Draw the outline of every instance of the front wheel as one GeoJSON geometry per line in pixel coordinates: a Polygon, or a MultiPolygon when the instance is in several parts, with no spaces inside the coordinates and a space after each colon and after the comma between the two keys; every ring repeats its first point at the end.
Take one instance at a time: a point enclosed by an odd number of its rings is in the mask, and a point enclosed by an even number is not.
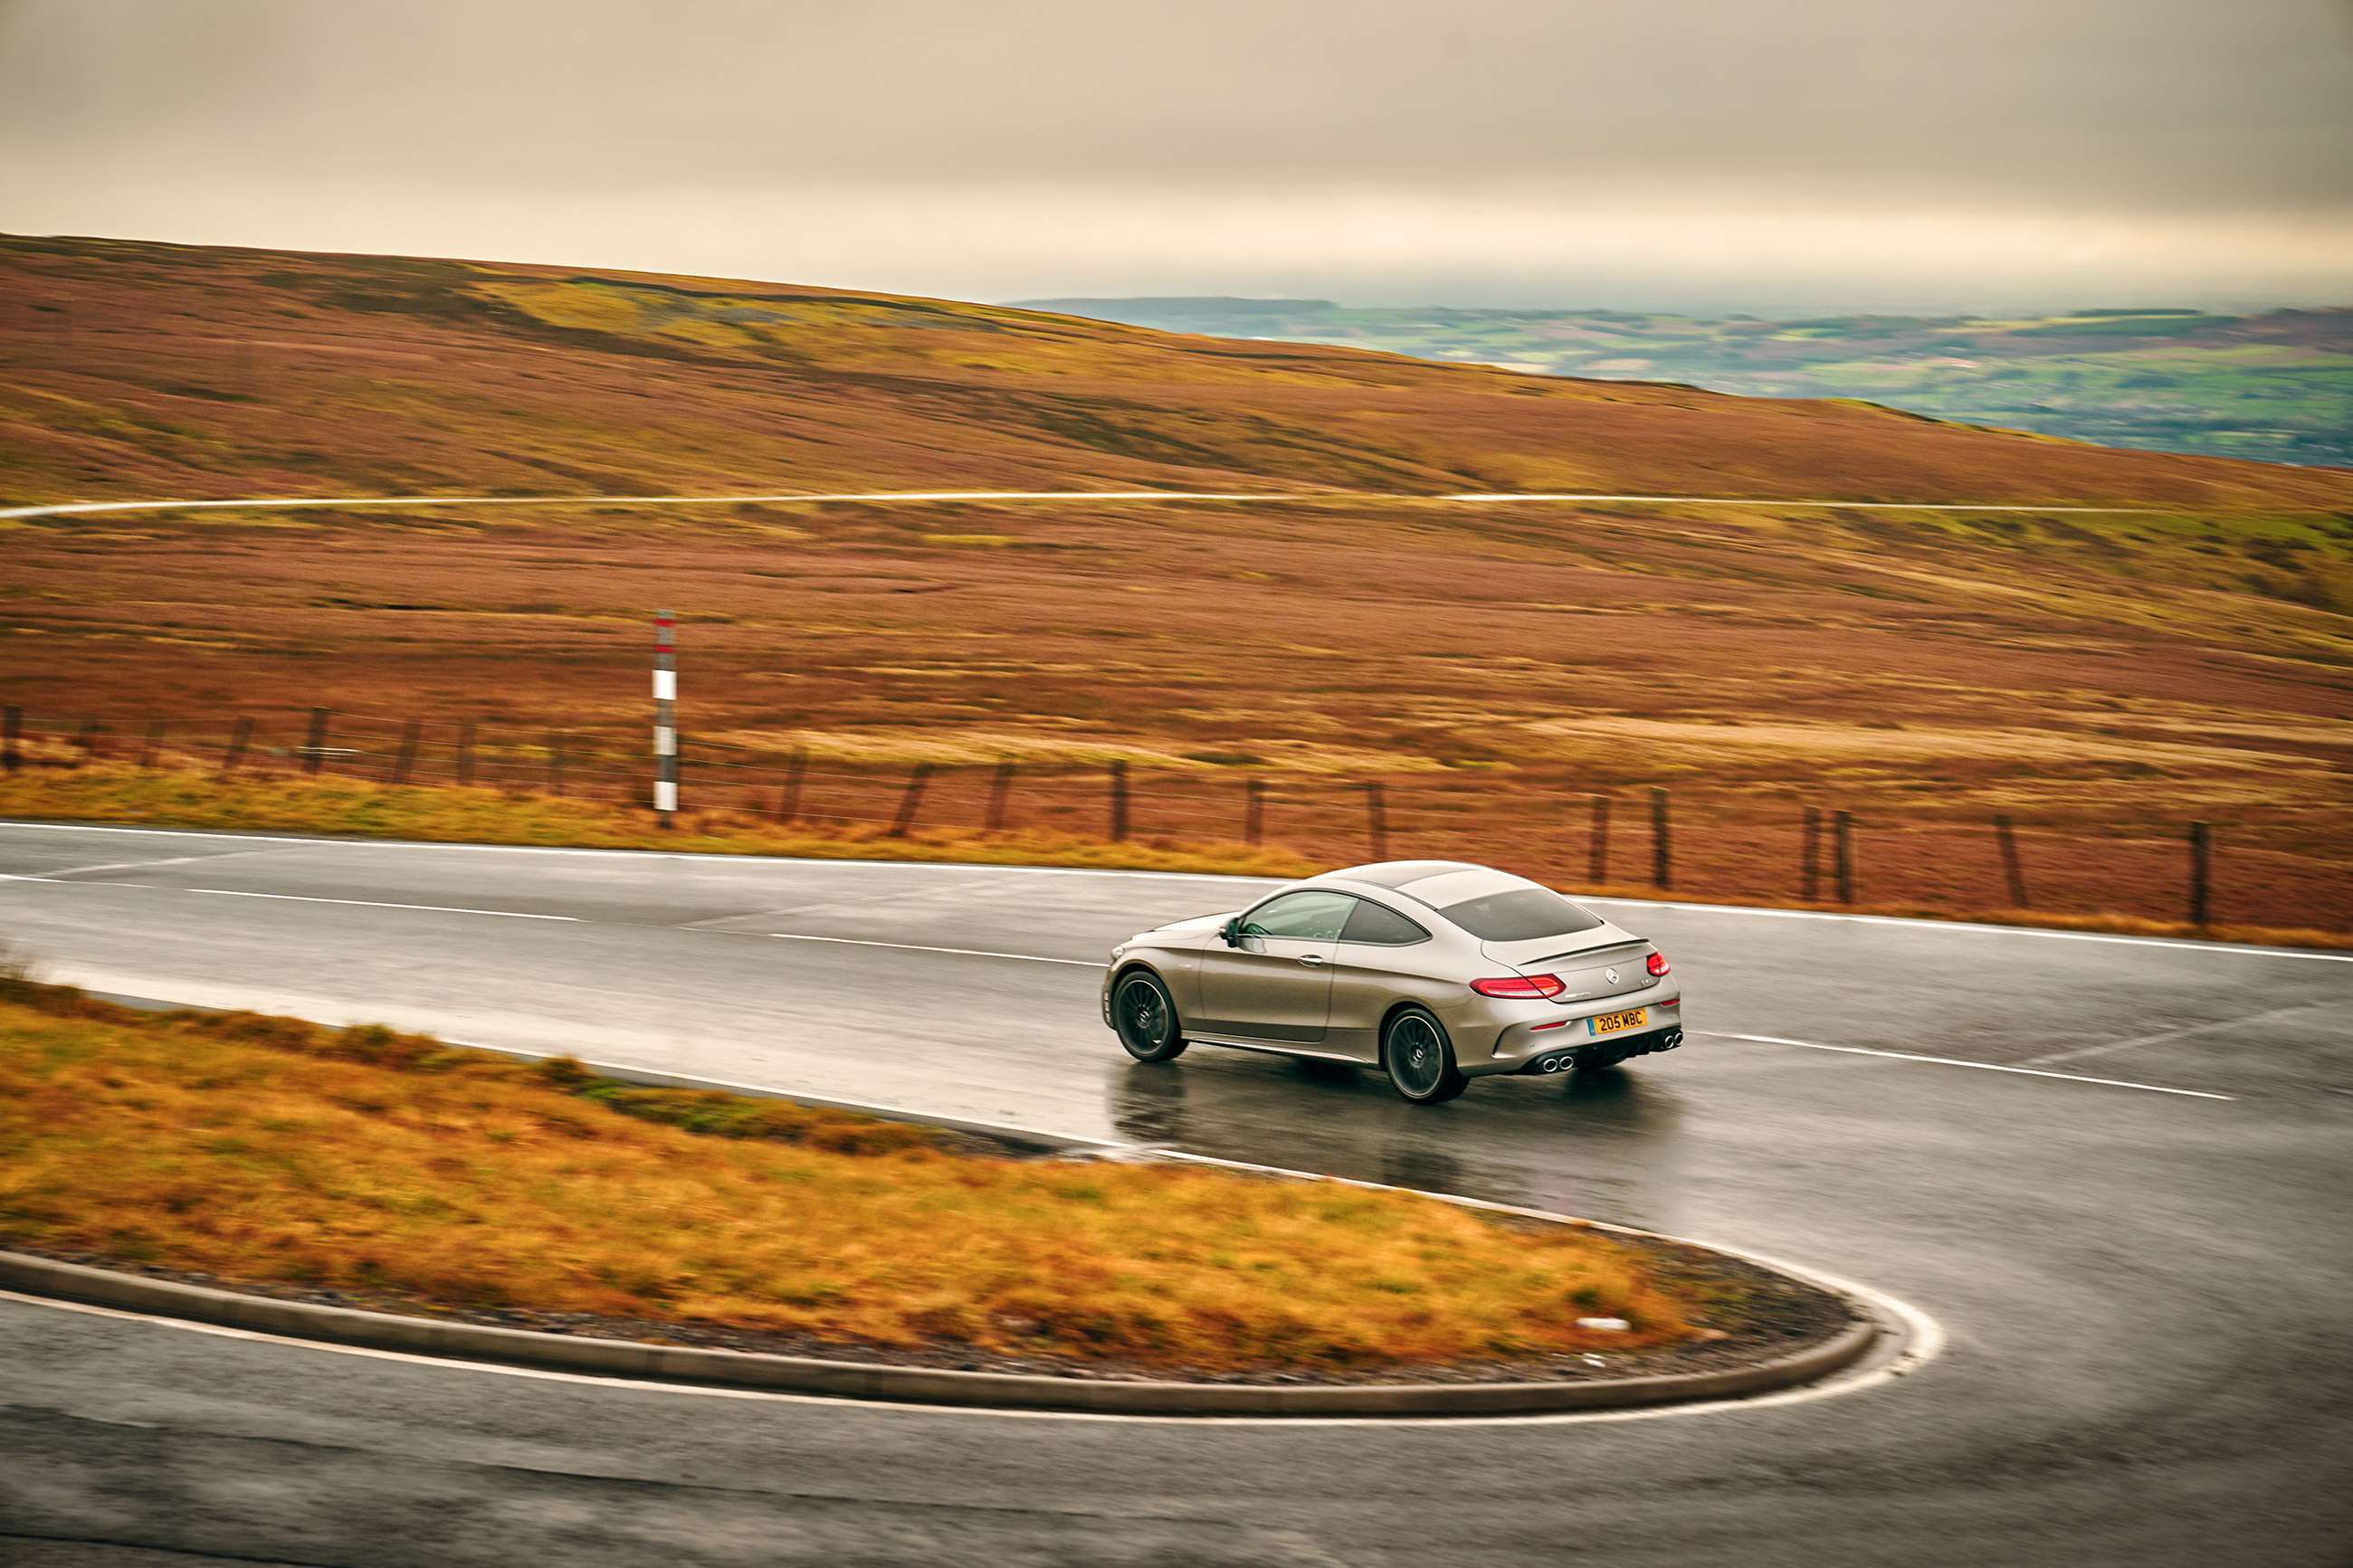
{"type": "Polygon", "coordinates": [[[1122,1044],[1131,1056],[1143,1062],[1168,1061],[1182,1054],[1187,1044],[1181,1035],[1172,996],[1158,977],[1147,971],[1138,971],[1122,978],[1114,988],[1112,1011],[1114,1026],[1122,1044]]]}
{"type": "Polygon", "coordinates": [[[1429,1011],[1417,1007],[1399,1012],[1385,1026],[1382,1041],[1382,1064],[1398,1093],[1409,1101],[1428,1106],[1456,1099],[1468,1086],[1468,1080],[1456,1066],[1450,1041],[1440,1022],[1429,1011]]]}

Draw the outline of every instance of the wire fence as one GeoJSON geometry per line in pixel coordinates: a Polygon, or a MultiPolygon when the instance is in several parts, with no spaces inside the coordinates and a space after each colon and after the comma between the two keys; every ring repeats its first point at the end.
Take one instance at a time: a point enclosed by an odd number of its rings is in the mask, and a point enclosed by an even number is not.
{"type": "MultiPolygon", "coordinates": [[[[2009,816],[1848,810],[1788,796],[1736,795],[1691,787],[1595,791],[1565,773],[1431,771],[1347,777],[1208,765],[1143,768],[1117,759],[869,762],[783,741],[772,747],[701,738],[679,735],[681,805],[817,832],[892,837],[1032,830],[1113,844],[1277,848],[1327,866],[1390,858],[1460,858],[1498,864],[1565,888],[1786,903],[2144,918],[2176,922],[2353,930],[2353,867],[2332,835],[2189,820],[2100,829],[2009,816]]],[[[203,720],[93,718],[8,708],[0,711],[0,764],[8,774],[102,764],[208,773],[240,780],[352,779],[386,786],[455,786],[652,808],[653,760],[638,733],[311,709],[259,710],[203,720]]]]}

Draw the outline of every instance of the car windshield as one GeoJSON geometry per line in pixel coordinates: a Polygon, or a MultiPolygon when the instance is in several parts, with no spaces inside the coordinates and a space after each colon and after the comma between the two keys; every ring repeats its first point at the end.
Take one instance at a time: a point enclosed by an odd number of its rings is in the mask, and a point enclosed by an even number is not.
{"type": "Polygon", "coordinates": [[[1599,918],[1550,889],[1526,886],[1469,900],[1442,908],[1442,915],[1482,941],[1513,942],[1577,933],[1594,929],[1602,923],[1599,918]]]}

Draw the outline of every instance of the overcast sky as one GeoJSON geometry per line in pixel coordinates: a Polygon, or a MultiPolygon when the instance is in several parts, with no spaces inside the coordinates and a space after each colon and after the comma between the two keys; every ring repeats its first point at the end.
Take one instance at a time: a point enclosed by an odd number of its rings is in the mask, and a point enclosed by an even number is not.
{"type": "Polygon", "coordinates": [[[2353,301],[2353,0],[0,0],[0,229],[608,265],[988,299],[1148,293],[1303,294],[1347,300],[1771,311],[2353,301]]]}

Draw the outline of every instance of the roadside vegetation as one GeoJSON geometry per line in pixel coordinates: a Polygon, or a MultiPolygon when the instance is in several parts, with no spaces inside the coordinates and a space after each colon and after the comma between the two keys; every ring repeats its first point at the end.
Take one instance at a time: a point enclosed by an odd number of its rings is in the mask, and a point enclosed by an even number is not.
{"type": "Polygon", "coordinates": [[[530,1064],[372,1026],[331,1029],[276,1016],[138,1013],[12,973],[0,978],[0,1246],[349,1304],[643,1337],[723,1331],[745,1346],[1207,1373],[1353,1373],[1661,1347],[1725,1337],[1711,1321],[1738,1322],[1755,1289],[1698,1280],[1688,1259],[1571,1227],[1514,1223],[1417,1196],[1167,1165],[1021,1158],[977,1150],[962,1136],[750,1097],[628,1088],[562,1058],[530,1064]],[[1621,1330],[1579,1327],[1579,1318],[1622,1319],[1621,1330]]]}
{"type": "Polygon", "coordinates": [[[0,816],[211,829],[470,843],[848,858],[903,859],[1221,872],[1282,877],[1308,875],[1320,868],[1292,852],[1229,844],[1108,843],[1043,830],[982,831],[957,827],[918,827],[894,837],[881,825],[791,826],[730,810],[681,812],[673,829],[659,829],[649,811],[610,801],[436,785],[393,786],[350,779],[250,775],[224,779],[204,771],[155,771],[100,766],[69,770],[31,770],[0,780],[0,816]]]}

